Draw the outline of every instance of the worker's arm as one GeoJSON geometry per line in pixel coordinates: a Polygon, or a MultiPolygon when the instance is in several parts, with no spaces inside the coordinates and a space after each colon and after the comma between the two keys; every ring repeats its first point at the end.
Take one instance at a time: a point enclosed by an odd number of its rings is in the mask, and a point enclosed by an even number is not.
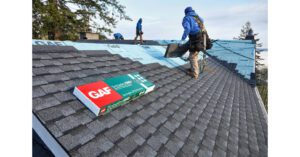
{"type": "Polygon", "coordinates": [[[184,18],[182,23],[183,29],[184,27],[184,32],[182,36],[181,40],[185,40],[188,35],[190,32],[190,25],[186,18],[184,18]]]}

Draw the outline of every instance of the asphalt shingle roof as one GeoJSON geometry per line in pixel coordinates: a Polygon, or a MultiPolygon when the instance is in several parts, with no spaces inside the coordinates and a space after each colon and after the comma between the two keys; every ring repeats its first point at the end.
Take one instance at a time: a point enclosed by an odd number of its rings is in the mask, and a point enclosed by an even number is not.
{"type": "Polygon", "coordinates": [[[111,54],[107,51],[81,51],[69,46],[33,46],[33,112],[52,135],[66,151],[71,156],[186,156],[267,156],[268,137],[267,120],[260,105],[254,89],[244,80],[224,66],[212,59],[208,59],[207,70],[200,75],[199,79],[195,80],[185,74],[181,69],[188,68],[189,64],[176,68],[169,68],[156,63],[145,65],[120,56],[111,54]],[[109,77],[130,73],[137,71],[157,86],[154,91],[117,109],[102,117],[97,117],[82,104],[72,93],[74,87],[79,85],[97,81],[109,77]]]}

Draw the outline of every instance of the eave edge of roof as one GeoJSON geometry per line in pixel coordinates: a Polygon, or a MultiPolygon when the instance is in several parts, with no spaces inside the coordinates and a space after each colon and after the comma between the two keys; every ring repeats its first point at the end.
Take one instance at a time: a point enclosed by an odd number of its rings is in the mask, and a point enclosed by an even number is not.
{"type": "Polygon", "coordinates": [[[260,107],[263,113],[264,119],[265,117],[266,122],[268,122],[268,115],[264,106],[264,104],[261,97],[257,87],[255,85],[255,92],[258,99],[258,101],[260,105],[260,107]]]}
{"type": "Polygon", "coordinates": [[[32,127],[41,139],[46,145],[54,155],[55,156],[65,157],[69,157],[69,155],[56,140],[45,127],[40,121],[34,113],[32,113],[32,127]]]}

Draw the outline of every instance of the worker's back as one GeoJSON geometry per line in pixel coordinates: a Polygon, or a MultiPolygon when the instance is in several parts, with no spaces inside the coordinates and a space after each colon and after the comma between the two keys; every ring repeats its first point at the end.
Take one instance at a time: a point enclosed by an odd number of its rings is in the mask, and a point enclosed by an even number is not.
{"type": "Polygon", "coordinates": [[[194,10],[191,10],[187,9],[186,12],[186,14],[184,18],[182,23],[183,25],[188,24],[189,24],[190,30],[190,34],[195,34],[199,32],[200,30],[201,32],[201,29],[197,22],[196,21],[194,17],[199,17],[199,18],[203,24],[203,22],[204,22],[202,18],[199,16],[198,15],[194,10]]]}
{"type": "Polygon", "coordinates": [[[138,31],[142,31],[142,18],[140,18],[137,23],[136,28],[138,31]]]}
{"type": "Polygon", "coordinates": [[[122,34],[120,33],[115,33],[114,36],[115,40],[124,40],[124,38],[122,34]]]}
{"type": "Polygon", "coordinates": [[[194,35],[200,32],[201,30],[201,29],[199,25],[195,19],[195,17],[198,18],[203,24],[204,20],[197,14],[196,13],[191,7],[187,7],[185,10],[185,17],[183,18],[182,25],[184,28],[184,32],[182,36],[182,39],[180,40],[185,40],[188,35],[194,35]]]}

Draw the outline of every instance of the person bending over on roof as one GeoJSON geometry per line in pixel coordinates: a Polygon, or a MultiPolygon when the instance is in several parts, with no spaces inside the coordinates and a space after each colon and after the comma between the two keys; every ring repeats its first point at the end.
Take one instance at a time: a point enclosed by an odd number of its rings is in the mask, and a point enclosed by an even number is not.
{"type": "Polygon", "coordinates": [[[136,37],[134,38],[134,42],[136,45],[136,41],[139,36],[140,38],[140,44],[143,44],[142,34],[143,36],[142,27],[142,18],[140,18],[137,23],[136,28],[136,37]]]}
{"type": "Polygon", "coordinates": [[[188,73],[190,75],[194,78],[197,79],[199,74],[198,57],[199,51],[204,50],[205,48],[204,42],[200,42],[203,40],[202,31],[206,31],[205,30],[203,23],[203,19],[195,13],[195,11],[191,8],[193,7],[188,7],[184,10],[185,13],[185,17],[183,18],[182,25],[184,29],[184,32],[181,39],[183,43],[187,36],[189,36],[189,42],[188,40],[189,48],[189,53],[190,51],[189,57],[191,68],[188,73]]]}
{"type": "Polygon", "coordinates": [[[114,36],[115,40],[124,40],[124,38],[121,33],[115,33],[114,36]]]}

